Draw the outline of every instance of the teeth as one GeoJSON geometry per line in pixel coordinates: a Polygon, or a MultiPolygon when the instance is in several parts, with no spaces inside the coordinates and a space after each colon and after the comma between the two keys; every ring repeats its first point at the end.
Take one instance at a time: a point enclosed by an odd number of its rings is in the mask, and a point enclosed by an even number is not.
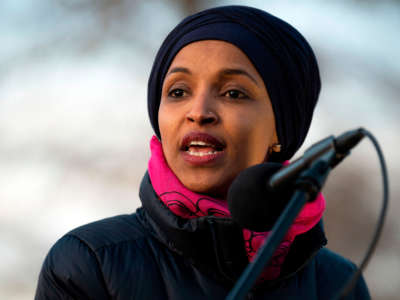
{"type": "Polygon", "coordinates": [[[188,150],[190,151],[186,151],[191,155],[196,156],[202,156],[211,155],[217,153],[217,151],[201,152],[195,152],[188,150]]]}
{"type": "Polygon", "coordinates": [[[189,145],[190,146],[208,146],[213,147],[213,145],[208,144],[202,141],[191,141],[189,145]]]}

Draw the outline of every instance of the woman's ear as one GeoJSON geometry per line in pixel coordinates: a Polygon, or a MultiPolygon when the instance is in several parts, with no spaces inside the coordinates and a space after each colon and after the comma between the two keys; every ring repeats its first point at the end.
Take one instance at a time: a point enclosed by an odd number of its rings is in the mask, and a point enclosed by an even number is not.
{"type": "Polygon", "coordinates": [[[282,147],[283,146],[279,143],[276,130],[274,130],[272,143],[269,147],[268,149],[268,153],[271,154],[273,152],[280,152],[282,147]]]}

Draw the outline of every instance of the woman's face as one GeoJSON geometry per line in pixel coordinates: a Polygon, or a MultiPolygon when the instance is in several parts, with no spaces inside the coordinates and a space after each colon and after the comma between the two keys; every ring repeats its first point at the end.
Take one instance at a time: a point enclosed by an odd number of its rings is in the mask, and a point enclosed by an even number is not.
{"type": "Polygon", "coordinates": [[[169,166],[184,186],[195,192],[225,198],[229,186],[238,173],[248,167],[265,161],[269,147],[277,142],[274,115],[268,94],[262,78],[245,54],[237,47],[227,42],[210,40],[192,43],[181,49],[173,60],[163,83],[161,100],[158,117],[163,151],[169,166]]]}

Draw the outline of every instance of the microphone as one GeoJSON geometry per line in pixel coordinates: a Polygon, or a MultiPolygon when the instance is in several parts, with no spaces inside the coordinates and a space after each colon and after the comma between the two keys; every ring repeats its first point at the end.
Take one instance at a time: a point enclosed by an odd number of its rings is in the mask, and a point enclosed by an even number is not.
{"type": "Polygon", "coordinates": [[[227,202],[232,217],[241,227],[260,232],[270,230],[278,218],[293,194],[293,189],[280,187],[276,189],[270,189],[268,182],[272,175],[282,168],[283,164],[270,162],[256,165],[243,170],[235,179],[232,183],[228,191],[227,202]]]}
{"type": "Polygon", "coordinates": [[[284,167],[278,163],[265,163],[253,166],[242,171],[235,179],[232,183],[228,191],[227,202],[232,217],[241,227],[260,232],[270,230],[273,226],[290,200],[294,192],[294,184],[298,175],[312,164],[316,160],[333,149],[335,156],[330,165],[333,168],[338,164],[349,154],[351,149],[364,137],[363,128],[359,129],[348,131],[337,137],[330,136],[315,144],[306,150],[302,157],[293,162],[289,165],[284,167]]]}
{"type": "Polygon", "coordinates": [[[308,148],[303,155],[303,156],[293,162],[274,175],[269,182],[270,187],[274,189],[296,177],[299,173],[312,164],[312,162],[319,158],[330,151],[334,149],[335,156],[330,165],[332,169],[341,162],[346,156],[350,154],[350,150],[359,143],[364,136],[365,136],[363,127],[354,130],[348,131],[335,138],[330,136],[315,144],[308,148]]]}

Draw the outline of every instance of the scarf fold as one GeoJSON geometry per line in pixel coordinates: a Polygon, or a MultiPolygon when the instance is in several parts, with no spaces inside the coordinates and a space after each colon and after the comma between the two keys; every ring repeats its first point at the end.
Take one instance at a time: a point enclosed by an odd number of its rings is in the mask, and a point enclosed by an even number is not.
{"type": "MultiPolygon", "coordinates": [[[[226,200],[213,198],[209,196],[198,194],[186,188],[183,185],[169,167],[164,156],[161,143],[156,136],[153,136],[150,143],[151,151],[151,157],[148,164],[148,171],[153,188],[160,199],[174,214],[185,219],[190,219],[204,216],[231,217],[226,200]]],[[[276,250],[267,266],[260,277],[260,281],[277,279],[279,277],[282,265],[293,241],[297,235],[307,232],[319,222],[325,208],[325,200],[321,192],[314,201],[306,203],[286,234],[283,240],[276,250]]],[[[263,244],[269,235],[270,231],[264,232],[257,232],[246,229],[243,229],[244,246],[250,263],[254,258],[258,250],[263,244]]]]}

